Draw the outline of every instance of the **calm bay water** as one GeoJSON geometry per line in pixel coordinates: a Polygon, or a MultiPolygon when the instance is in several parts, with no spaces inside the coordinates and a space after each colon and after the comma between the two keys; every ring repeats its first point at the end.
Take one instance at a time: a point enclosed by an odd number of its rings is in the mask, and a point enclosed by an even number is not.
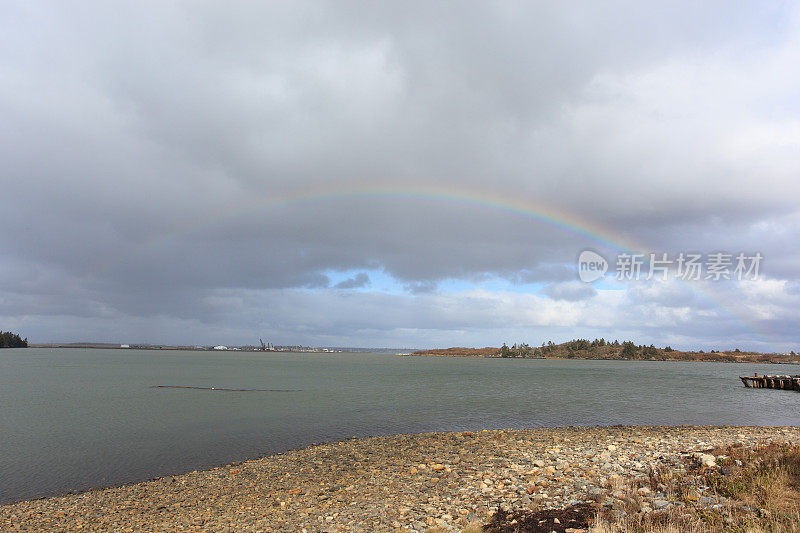
{"type": "Polygon", "coordinates": [[[405,357],[379,354],[315,354],[56,349],[0,350],[0,503],[141,480],[252,458],[318,442],[366,435],[447,430],[629,424],[689,424],[800,425],[800,393],[745,389],[737,376],[754,373],[800,374],[800,366],[733,364],[405,357]],[[150,388],[155,385],[178,385],[225,388],[298,389],[294,392],[239,392],[150,388]]]}

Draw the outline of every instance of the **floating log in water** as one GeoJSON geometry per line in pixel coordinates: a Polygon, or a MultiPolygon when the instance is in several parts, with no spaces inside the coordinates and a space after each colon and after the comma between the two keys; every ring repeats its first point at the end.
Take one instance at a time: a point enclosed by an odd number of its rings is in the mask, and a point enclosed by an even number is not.
{"type": "Polygon", "coordinates": [[[300,389],[248,389],[226,388],[209,387],[189,386],[167,385],[156,385],[149,388],[163,388],[186,389],[200,390],[223,391],[246,392],[300,392],[300,389]]]}
{"type": "Polygon", "coordinates": [[[759,376],[756,374],[753,376],[739,376],[745,387],[778,389],[800,391],[800,375],[771,375],[759,376]]]}

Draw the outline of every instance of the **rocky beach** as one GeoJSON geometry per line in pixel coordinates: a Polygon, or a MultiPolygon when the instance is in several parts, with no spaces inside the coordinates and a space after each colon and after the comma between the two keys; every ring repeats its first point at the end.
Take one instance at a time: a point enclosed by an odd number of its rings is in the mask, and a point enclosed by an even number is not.
{"type": "MultiPolygon", "coordinates": [[[[372,437],[321,444],[241,463],[123,486],[0,506],[0,530],[5,531],[307,531],[426,531],[431,529],[459,531],[470,524],[485,524],[496,509],[560,509],[586,502],[617,513],[634,498],[640,510],[668,510],[687,504],[642,482],[654,471],[683,471],[692,460],[700,467],[715,465],[713,449],[724,446],[757,446],[772,442],[800,443],[800,427],[713,427],[687,426],[665,427],[618,426],[612,427],[474,431],[372,437]]],[[[701,492],[691,502],[711,508],[725,506],[724,498],[701,492]]]]}

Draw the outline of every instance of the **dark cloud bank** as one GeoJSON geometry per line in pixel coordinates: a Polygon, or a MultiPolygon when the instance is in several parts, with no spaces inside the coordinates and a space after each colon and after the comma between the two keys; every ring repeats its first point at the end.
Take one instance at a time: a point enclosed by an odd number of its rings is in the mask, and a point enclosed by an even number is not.
{"type": "Polygon", "coordinates": [[[36,342],[81,340],[186,343],[250,343],[265,335],[277,343],[419,346],[480,345],[588,336],[627,337],[659,344],[797,349],[800,220],[797,171],[800,167],[800,111],[797,106],[800,18],[796,9],[753,4],[675,2],[656,7],[632,3],[558,5],[433,3],[372,4],[350,3],[65,3],[6,1],[0,9],[0,150],[4,205],[0,213],[0,321],[36,342]],[[765,257],[762,280],[748,283],[607,283],[588,287],[578,282],[572,265],[587,246],[613,256],[617,242],[653,252],[760,251],[765,257]],[[563,228],[572,225],[601,238],[592,240],[563,228]],[[531,215],[536,211],[561,221],[547,223],[531,215]],[[355,273],[334,284],[332,272],[355,273]]]}

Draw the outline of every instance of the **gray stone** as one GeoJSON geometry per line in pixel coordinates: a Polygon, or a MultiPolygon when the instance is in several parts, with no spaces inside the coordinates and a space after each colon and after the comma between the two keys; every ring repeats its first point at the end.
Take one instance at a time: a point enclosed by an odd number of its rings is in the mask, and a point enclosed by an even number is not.
{"type": "Polygon", "coordinates": [[[656,510],[667,509],[670,505],[671,504],[667,501],[662,499],[657,499],[653,501],[653,505],[656,510]]]}
{"type": "Polygon", "coordinates": [[[709,454],[701,453],[698,452],[693,454],[694,459],[703,467],[712,467],[716,466],[716,460],[714,456],[709,454]]]}

